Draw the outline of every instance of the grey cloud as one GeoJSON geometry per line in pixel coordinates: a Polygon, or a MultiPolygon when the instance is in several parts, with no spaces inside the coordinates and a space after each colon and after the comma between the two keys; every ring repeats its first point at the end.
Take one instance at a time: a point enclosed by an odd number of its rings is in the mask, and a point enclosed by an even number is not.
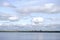
{"type": "Polygon", "coordinates": [[[19,17],[15,15],[16,16],[4,13],[1,13],[0,16],[0,21],[8,21],[6,20],[11,21],[18,21],[19,19],[19,17]]]}
{"type": "Polygon", "coordinates": [[[11,16],[7,14],[0,14],[0,20],[5,21],[9,19],[7,18],[11,16]]]}
{"type": "Polygon", "coordinates": [[[57,18],[53,17],[51,18],[47,18],[48,20],[55,21],[60,21],[60,18],[57,18]]]}
{"type": "Polygon", "coordinates": [[[50,24],[45,26],[43,25],[29,25],[23,26],[10,24],[9,25],[5,24],[3,26],[3,23],[0,27],[0,30],[13,30],[11,31],[15,30],[14,31],[16,30],[23,31],[27,30],[26,31],[36,30],[41,31],[39,30],[46,31],[59,31],[60,30],[60,26],[59,28],[60,24],[50,24]],[[32,26],[32,27],[31,28],[31,26],[32,26]]]}
{"type": "Polygon", "coordinates": [[[27,7],[23,7],[17,11],[22,14],[23,13],[28,14],[33,12],[38,13],[38,12],[47,13],[60,13],[60,6],[58,6],[53,3],[50,3],[46,4],[42,6],[35,6],[27,7]]]}

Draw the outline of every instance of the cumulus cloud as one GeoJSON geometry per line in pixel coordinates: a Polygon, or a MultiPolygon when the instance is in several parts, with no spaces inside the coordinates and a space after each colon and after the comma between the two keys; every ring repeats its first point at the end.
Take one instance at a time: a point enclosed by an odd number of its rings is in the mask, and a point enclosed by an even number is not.
{"type": "Polygon", "coordinates": [[[11,21],[15,21],[19,20],[18,16],[14,15],[16,16],[8,14],[4,13],[6,14],[3,13],[1,14],[0,15],[0,21],[8,21],[6,20],[11,21]]]}
{"type": "Polygon", "coordinates": [[[41,6],[36,6],[24,7],[19,10],[17,10],[21,13],[28,13],[35,12],[36,14],[36,12],[49,13],[59,13],[60,11],[60,6],[58,6],[53,3],[47,3],[49,4],[45,4],[41,6]]]}
{"type": "Polygon", "coordinates": [[[8,18],[8,20],[13,21],[17,21],[19,18],[16,16],[12,16],[8,18]]]}
{"type": "Polygon", "coordinates": [[[34,17],[32,20],[32,25],[41,24],[44,22],[44,18],[40,17],[34,17]]]}
{"type": "Polygon", "coordinates": [[[15,6],[8,2],[3,2],[1,5],[5,7],[17,8],[15,6]]]}

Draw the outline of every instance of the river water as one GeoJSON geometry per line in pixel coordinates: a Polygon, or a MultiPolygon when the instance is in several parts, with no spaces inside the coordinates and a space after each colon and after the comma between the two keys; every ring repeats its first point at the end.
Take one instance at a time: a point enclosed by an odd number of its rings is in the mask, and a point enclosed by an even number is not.
{"type": "Polygon", "coordinates": [[[28,32],[0,32],[0,40],[60,40],[60,33],[40,33],[30,32],[32,33],[28,32]]]}

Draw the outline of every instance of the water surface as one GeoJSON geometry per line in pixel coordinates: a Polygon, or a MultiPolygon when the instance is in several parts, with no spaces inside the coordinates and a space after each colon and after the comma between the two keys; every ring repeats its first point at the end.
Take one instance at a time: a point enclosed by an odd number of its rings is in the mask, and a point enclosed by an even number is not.
{"type": "Polygon", "coordinates": [[[32,33],[28,32],[0,32],[0,40],[60,40],[60,33],[43,33],[31,32],[32,33]]]}

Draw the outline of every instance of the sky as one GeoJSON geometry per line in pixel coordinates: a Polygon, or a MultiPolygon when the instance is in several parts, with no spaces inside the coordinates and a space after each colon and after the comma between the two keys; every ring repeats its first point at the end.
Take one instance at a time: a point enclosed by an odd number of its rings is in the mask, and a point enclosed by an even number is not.
{"type": "Polygon", "coordinates": [[[33,25],[38,25],[36,24],[42,25],[55,24],[60,24],[60,0],[0,0],[0,25],[8,23],[6,24],[14,24],[18,25],[16,24],[23,25],[28,25],[26,24],[33,25]]]}

